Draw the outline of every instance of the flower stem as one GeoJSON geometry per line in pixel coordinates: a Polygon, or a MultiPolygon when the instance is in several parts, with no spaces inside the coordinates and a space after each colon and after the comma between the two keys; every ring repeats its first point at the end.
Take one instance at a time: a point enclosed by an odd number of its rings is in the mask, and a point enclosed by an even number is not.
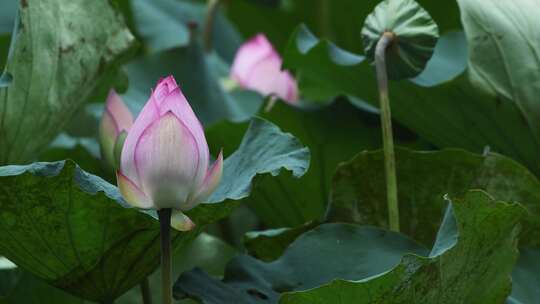
{"type": "Polygon", "coordinates": [[[375,53],[375,62],[378,86],[379,90],[382,132],[384,156],[387,199],[388,208],[389,228],[394,231],[399,231],[399,212],[397,190],[397,184],[395,164],[394,146],[392,130],[391,113],[388,92],[388,81],[386,63],[385,57],[387,48],[391,45],[395,38],[394,34],[390,32],[385,32],[378,41],[375,53]]]}
{"type": "Polygon", "coordinates": [[[204,49],[207,53],[211,51],[213,47],[212,43],[213,33],[214,21],[217,10],[221,1],[219,0],[208,0],[207,12],[204,29],[203,37],[204,45],[204,49]]]}
{"type": "Polygon", "coordinates": [[[142,303],[145,304],[152,304],[152,299],[150,291],[148,276],[147,278],[146,276],[140,284],[140,287],[142,299],[142,303]]]}
{"type": "Polygon", "coordinates": [[[162,285],[162,304],[172,304],[172,267],[171,244],[170,230],[171,218],[171,208],[157,210],[160,224],[161,242],[161,263],[162,285]]]}

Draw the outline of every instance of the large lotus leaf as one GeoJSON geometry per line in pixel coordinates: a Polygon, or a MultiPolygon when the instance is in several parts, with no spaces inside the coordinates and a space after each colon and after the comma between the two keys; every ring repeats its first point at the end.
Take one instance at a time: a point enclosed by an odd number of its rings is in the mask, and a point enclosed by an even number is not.
{"type": "Polygon", "coordinates": [[[464,197],[455,199],[451,202],[453,209],[448,208],[435,245],[431,252],[401,234],[376,228],[346,224],[324,224],[304,234],[291,244],[279,259],[268,264],[248,256],[239,256],[230,262],[223,281],[215,280],[197,269],[183,274],[174,286],[177,298],[187,296],[201,300],[204,304],[231,303],[251,304],[258,303],[334,303],[337,299],[344,303],[501,303],[510,293],[510,274],[517,256],[516,246],[520,220],[526,212],[520,205],[496,201],[484,192],[476,190],[466,193],[464,197]]]}
{"type": "MultiPolygon", "coordinates": [[[[143,40],[150,49],[154,51],[159,51],[188,45],[190,37],[188,23],[196,22],[202,29],[205,25],[207,14],[207,7],[205,2],[190,0],[155,0],[151,1],[143,0],[133,0],[132,4],[134,13],[134,18],[137,31],[141,36],[143,40]]],[[[232,62],[236,51],[241,42],[241,37],[223,14],[220,6],[215,13],[212,28],[212,44],[218,54],[228,62],[232,62]]]]}
{"type": "MultiPolygon", "coordinates": [[[[540,173],[540,163],[537,158],[540,153],[540,145],[532,128],[528,125],[516,103],[503,96],[479,90],[459,68],[465,65],[466,42],[459,33],[447,33],[439,39],[435,52],[423,73],[413,79],[389,83],[389,91],[393,117],[429,141],[440,147],[460,147],[479,153],[488,145],[494,151],[513,157],[526,165],[536,174],[540,173]],[[453,65],[457,67],[447,68],[453,65]]],[[[306,27],[301,26],[292,37],[284,57],[285,67],[295,70],[303,93],[306,97],[316,99],[345,94],[359,98],[376,106],[378,98],[377,87],[373,70],[364,57],[341,49],[329,42],[317,39],[306,27]]]]}
{"type": "Polygon", "coordinates": [[[486,193],[481,191],[470,191],[462,198],[453,200],[441,226],[435,245],[427,258],[408,254],[404,256],[399,265],[390,271],[380,275],[362,280],[335,280],[315,289],[287,293],[281,298],[280,303],[309,304],[328,303],[337,298],[343,303],[439,303],[443,304],[458,303],[503,303],[510,293],[511,287],[510,275],[518,254],[516,246],[520,220],[526,213],[525,209],[518,205],[494,200],[486,193]]]}
{"type": "MultiPolygon", "coordinates": [[[[520,202],[529,209],[530,215],[525,219],[520,244],[539,244],[540,236],[540,184],[537,178],[521,165],[509,158],[493,153],[478,155],[462,150],[455,149],[427,152],[422,152],[399,148],[396,152],[396,162],[401,231],[413,237],[424,244],[430,245],[434,240],[445,205],[444,195],[449,194],[454,196],[462,194],[469,189],[483,189],[499,200],[520,202]]],[[[327,220],[353,222],[387,227],[386,193],[384,171],[384,157],[382,151],[360,152],[351,160],[341,165],[337,170],[333,180],[331,203],[327,220]]]]}
{"type": "Polygon", "coordinates": [[[376,48],[382,36],[386,33],[391,33],[394,38],[385,51],[386,67],[388,78],[397,80],[414,77],[422,72],[432,55],[439,36],[438,27],[427,11],[423,8],[414,0],[385,0],[378,4],[373,11],[366,19],[362,31],[362,38],[366,55],[374,65],[376,48]]]}
{"type": "Polygon", "coordinates": [[[79,0],[70,1],[48,0],[40,1],[28,0],[20,2],[20,26],[17,33],[13,51],[7,64],[6,72],[12,76],[13,80],[8,87],[0,88],[0,133],[0,163],[24,162],[32,159],[40,149],[47,145],[65,125],[76,110],[82,105],[95,89],[102,86],[110,71],[120,58],[133,44],[134,38],[126,27],[121,17],[112,7],[110,1],[102,0],[93,1],[79,0]]]}
{"type": "MultiPolygon", "coordinates": [[[[112,300],[136,284],[155,269],[159,262],[159,226],[157,221],[149,215],[125,207],[116,188],[98,177],[87,173],[70,161],[61,161],[53,163],[36,163],[25,166],[10,166],[0,167],[0,207],[2,211],[0,218],[2,229],[0,233],[0,251],[19,266],[52,284],[84,298],[99,301],[112,300]]],[[[208,223],[206,219],[211,215],[214,219],[224,215],[230,207],[223,205],[205,205],[194,210],[194,219],[201,227],[208,223]]],[[[181,246],[194,238],[198,231],[187,233],[174,233],[175,245],[181,246]]]]}
{"type": "MultiPolygon", "coordinates": [[[[21,267],[56,286],[88,299],[100,301],[113,300],[153,271],[159,263],[159,225],[154,216],[126,207],[117,189],[100,178],[85,172],[70,160],[51,163],[36,163],[25,166],[0,166],[0,252],[21,267]]],[[[198,234],[206,225],[228,215],[237,204],[220,201],[233,200],[249,195],[251,180],[256,174],[267,173],[277,174],[282,166],[299,174],[306,169],[309,163],[309,151],[301,146],[290,134],[286,134],[270,123],[256,118],[249,128],[241,148],[224,161],[224,177],[211,203],[202,204],[188,213],[198,227],[191,233],[173,233],[175,246],[180,250],[198,234]],[[267,142],[273,142],[273,150],[266,146],[267,142]],[[250,159],[254,154],[259,157],[250,159]]]]}
{"type": "Polygon", "coordinates": [[[124,97],[127,102],[131,104],[133,112],[137,113],[147,101],[151,92],[151,88],[155,87],[157,80],[170,74],[174,76],[193,109],[201,121],[205,125],[225,119],[236,121],[242,121],[249,120],[258,110],[264,98],[255,92],[238,90],[228,91],[222,85],[223,79],[229,77],[229,66],[215,52],[205,53],[198,38],[196,31],[194,31],[191,43],[184,47],[171,49],[151,54],[147,56],[138,58],[125,66],[129,78],[130,86],[124,97]]]}
{"type": "Polygon", "coordinates": [[[458,0],[464,29],[467,37],[469,48],[469,69],[472,79],[483,88],[517,106],[523,118],[522,123],[529,127],[536,137],[529,139],[537,144],[540,142],[540,105],[538,98],[540,91],[540,81],[539,77],[540,63],[540,33],[536,30],[540,25],[540,20],[536,13],[540,8],[540,2],[533,0],[500,1],[494,0],[458,0]]]}
{"type": "MultiPolygon", "coordinates": [[[[337,103],[329,107],[307,110],[293,107],[284,103],[279,102],[274,105],[270,112],[262,112],[261,116],[273,122],[283,130],[291,133],[310,149],[311,155],[311,162],[309,170],[302,178],[298,179],[288,173],[275,177],[266,175],[260,177],[255,181],[253,190],[249,198],[245,200],[246,205],[250,207],[265,224],[271,227],[291,227],[300,225],[310,220],[321,218],[326,210],[331,179],[337,164],[348,159],[363,149],[371,149],[379,146],[380,131],[376,128],[377,118],[373,116],[369,116],[346,103],[337,103]],[[372,125],[364,121],[370,119],[376,122],[372,125]]],[[[214,149],[224,148],[230,151],[234,150],[246,125],[224,122],[208,128],[208,141],[214,149]]]]}
{"type": "Polygon", "coordinates": [[[424,256],[428,254],[428,250],[402,234],[387,231],[373,227],[362,227],[349,224],[324,224],[304,234],[293,243],[278,260],[268,263],[257,260],[251,256],[243,255],[236,257],[228,264],[223,281],[213,279],[198,268],[183,274],[176,283],[174,288],[176,296],[181,297],[185,294],[202,300],[204,304],[217,303],[277,303],[280,293],[296,290],[303,290],[316,287],[337,278],[355,279],[375,275],[388,270],[397,265],[404,254],[409,252],[424,256]]]}

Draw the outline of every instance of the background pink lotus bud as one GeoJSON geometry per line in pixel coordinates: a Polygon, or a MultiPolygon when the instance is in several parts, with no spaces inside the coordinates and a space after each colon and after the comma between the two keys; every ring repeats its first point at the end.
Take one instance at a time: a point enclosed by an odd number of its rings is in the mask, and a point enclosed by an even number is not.
{"type": "Polygon", "coordinates": [[[120,169],[117,173],[118,185],[123,196],[128,203],[136,207],[147,209],[158,209],[171,208],[178,211],[173,217],[173,227],[182,230],[192,229],[194,225],[189,218],[181,213],[190,209],[206,199],[215,189],[219,183],[222,175],[223,157],[221,151],[213,166],[209,167],[209,150],[202,126],[172,76],[159,81],[150,98],[135,121],[127,136],[122,150],[120,169]]]}
{"type": "Polygon", "coordinates": [[[240,87],[256,91],[264,95],[269,95],[273,94],[294,105],[298,99],[298,90],[296,81],[288,71],[281,71],[282,59],[273,47],[264,34],[259,34],[254,37],[242,45],[237,52],[231,70],[231,77],[239,83],[240,87]]]}
{"type": "Polygon", "coordinates": [[[107,98],[105,109],[100,122],[99,132],[101,152],[102,157],[111,167],[116,169],[119,165],[119,158],[115,154],[115,149],[121,148],[123,140],[133,123],[133,116],[119,95],[112,89],[111,89],[107,98]]]}

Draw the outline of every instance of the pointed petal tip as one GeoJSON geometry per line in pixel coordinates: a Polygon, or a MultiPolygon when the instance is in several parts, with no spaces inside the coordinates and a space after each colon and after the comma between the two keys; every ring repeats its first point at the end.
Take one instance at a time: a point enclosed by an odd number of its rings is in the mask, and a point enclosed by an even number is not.
{"type": "Polygon", "coordinates": [[[203,188],[208,188],[204,190],[206,190],[210,192],[208,195],[212,193],[217,187],[221,180],[223,171],[223,149],[221,149],[215,161],[210,169],[208,170],[207,175],[204,181],[203,188]]]}
{"type": "Polygon", "coordinates": [[[250,71],[263,60],[268,57],[272,57],[278,54],[277,53],[264,34],[260,33],[251,38],[241,45],[236,54],[230,70],[230,76],[238,82],[243,88],[247,88],[247,84],[250,82],[249,77],[250,71]]]}
{"type": "Polygon", "coordinates": [[[116,122],[115,122],[114,118],[111,113],[111,112],[107,110],[103,112],[100,122],[99,130],[100,134],[101,137],[105,137],[110,140],[113,141],[115,140],[120,131],[118,131],[116,122]]]}
{"type": "Polygon", "coordinates": [[[219,164],[221,168],[220,170],[222,170],[223,158],[223,148],[221,148],[217,158],[216,161],[217,164],[219,161],[219,164]]]}
{"type": "Polygon", "coordinates": [[[196,195],[186,204],[182,208],[183,212],[189,210],[208,199],[213,192],[217,189],[221,181],[223,173],[223,151],[221,150],[216,160],[212,166],[206,174],[204,181],[196,195]]]}
{"type": "Polygon", "coordinates": [[[115,89],[113,88],[111,88],[108,93],[106,100],[106,103],[107,105],[112,102],[114,98],[118,97],[118,95],[115,89]]]}
{"type": "Polygon", "coordinates": [[[264,33],[257,33],[253,38],[249,40],[249,42],[253,42],[261,45],[267,47],[267,46],[271,46],[271,44],[267,37],[264,33]]]}
{"type": "Polygon", "coordinates": [[[180,211],[174,210],[171,216],[171,227],[172,227],[176,230],[185,232],[193,230],[196,226],[196,225],[190,218],[180,211]]]}
{"type": "MultiPolygon", "coordinates": [[[[180,98],[186,101],[187,103],[187,100],[184,95],[180,87],[178,86],[175,87],[175,88],[169,91],[166,97],[167,98],[180,98]]],[[[188,104],[189,106],[189,103],[188,104]]]]}
{"type": "Polygon", "coordinates": [[[153,205],[149,198],[144,194],[144,192],[139,189],[136,184],[123,174],[122,174],[120,170],[116,171],[117,178],[117,182],[119,190],[122,196],[127,203],[134,207],[144,209],[149,209],[153,207],[153,205]]]}
{"type": "Polygon", "coordinates": [[[178,86],[176,81],[173,75],[171,74],[170,74],[165,77],[160,77],[156,85],[156,89],[161,86],[167,86],[170,92],[171,89],[172,90],[178,86]]]}

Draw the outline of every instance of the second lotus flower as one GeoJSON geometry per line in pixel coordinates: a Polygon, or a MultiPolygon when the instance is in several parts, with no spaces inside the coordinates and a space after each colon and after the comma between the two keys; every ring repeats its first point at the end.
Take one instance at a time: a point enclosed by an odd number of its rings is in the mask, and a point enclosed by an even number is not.
{"type": "Polygon", "coordinates": [[[203,128],[172,76],[170,76],[158,82],[150,98],[130,129],[122,149],[120,167],[117,173],[118,186],[125,200],[130,204],[136,207],[146,209],[165,209],[170,208],[177,211],[173,214],[173,226],[180,230],[191,230],[194,226],[193,222],[181,212],[189,210],[209,197],[218,185],[221,179],[223,164],[223,157],[221,152],[212,166],[209,166],[209,150],[205,137],[203,128]]]}
{"type": "Polygon", "coordinates": [[[256,91],[264,95],[275,95],[287,102],[291,104],[296,104],[298,100],[298,89],[296,81],[288,71],[281,70],[282,59],[264,34],[259,34],[254,37],[242,45],[237,52],[231,68],[231,78],[237,81],[240,87],[256,91]]]}
{"type": "Polygon", "coordinates": [[[103,115],[100,122],[99,133],[101,153],[102,157],[109,166],[116,169],[119,165],[119,156],[124,139],[133,123],[133,116],[119,95],[112,89],[108,95],[103,115]]]}

